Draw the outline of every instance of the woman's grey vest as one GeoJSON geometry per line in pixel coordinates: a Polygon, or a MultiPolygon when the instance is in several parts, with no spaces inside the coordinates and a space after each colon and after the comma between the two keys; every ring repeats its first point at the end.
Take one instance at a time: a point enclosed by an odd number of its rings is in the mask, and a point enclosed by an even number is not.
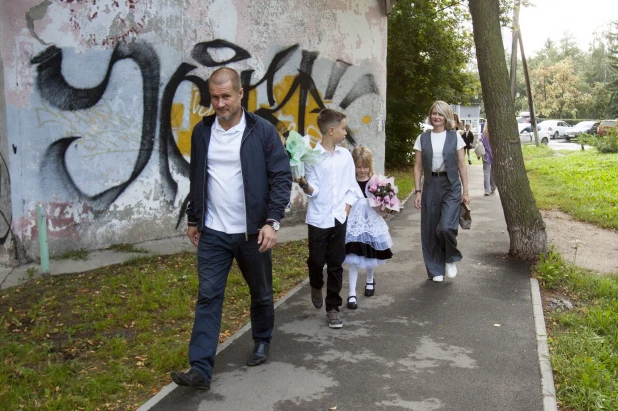
{"type": "MultiPolygon", "coordinates": [[[[456,131],[447,129],[445,142],[443,150],[443,156],[445,161],[447,177],[451,183],[459,182],[459,174],[457,152],[457,139],[458,135],[456,131]]],[[[431,131],[426,132],[421,134],[421,155],[424,172],[424,177],[425,181],[430,182],[432,178],[432,166],[433,150],[431,142],[431,131]]]]}

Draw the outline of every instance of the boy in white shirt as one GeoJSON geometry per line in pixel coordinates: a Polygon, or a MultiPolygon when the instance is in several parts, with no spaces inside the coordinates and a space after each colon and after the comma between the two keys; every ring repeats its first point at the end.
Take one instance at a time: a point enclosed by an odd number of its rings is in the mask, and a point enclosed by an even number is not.
{"type": "Polygon", "coordinates": [[[308,226],[309,252],[308,264],[311,289],[311,298],[316,309],[323,306],[322,289],[324,283],[323,270],[325,264],[327,267],[326,297],[325,302],[329,328],[341,328],[343,324],[339,315],[339,308],[342,304],[340,293],[342,287],[343,265],[345,258],[345,242],[347,215],[358,198],[363,197],[355,178],[355,167],[350,151],[339,146],[346,137],[346,117],[343,113],[329,109],[323,109],[318,116],[317,122],[322,135],[322,141],[316,145],[327,158],[319,165],[306,165],[306,176],[299,179],[298,184],[309,197],[306,218],[308,226]]]}

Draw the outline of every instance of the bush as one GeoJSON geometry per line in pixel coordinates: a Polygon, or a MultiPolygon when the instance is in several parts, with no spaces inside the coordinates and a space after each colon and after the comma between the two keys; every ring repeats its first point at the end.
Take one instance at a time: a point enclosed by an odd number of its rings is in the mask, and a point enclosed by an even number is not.
{"type": "Polygon", "coordinates": [[[607,129],[607,134],[604,136],[594,136],[586,133],[578,135],[578,140],[582,146],[585,144],[595,147],[599,152],[604,153],[618,153],[618,128],[613,128],[607,129]]]}

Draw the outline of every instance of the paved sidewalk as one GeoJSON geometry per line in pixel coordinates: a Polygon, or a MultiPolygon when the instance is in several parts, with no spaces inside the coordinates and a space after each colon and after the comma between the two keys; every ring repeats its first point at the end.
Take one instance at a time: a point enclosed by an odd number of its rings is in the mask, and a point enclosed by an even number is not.
{"type": "MultiPolygon", "coordinates": [[[[461,230],[458,239],[464,258],[458,265],[458,277],[440,284],[428,281],[421,255],[419,213],[410,202],[404,210],[389,221],[394,258],[376,272],[376,296],[363,297],[364,272],[359,275],[359,308],[355,310],[341,309],[344,327],[338,331],[327,328],[325,310],[316,310],[310,302],[309,285],[305,282],[277,304],[276,325],[268,362],[258,367],[249,368],[244,364],[253,346],[248,325],[220,346],[210,392],[200,392],[171,384],[143,406],[140,410],[339,410],[392,410],[523,411],[550,410],[545,404],[555,404],[552,380],[545,360],[543,377],[537,347],[537,332],[543,334],[542,313],[539,309],[538,290],[532,292],[529,265],[508,258],[509,240],[498,194],[483,197],[481,165],[470,166],[473,226],[471,230],[461,230]],[[542,381],[546,384],[543,396],[542,381]]],[[[301,237],[306,235],[306,227],[288,230],[301,237]]],[[[347,282],[341,296],[347,299],[347,282]]]]}

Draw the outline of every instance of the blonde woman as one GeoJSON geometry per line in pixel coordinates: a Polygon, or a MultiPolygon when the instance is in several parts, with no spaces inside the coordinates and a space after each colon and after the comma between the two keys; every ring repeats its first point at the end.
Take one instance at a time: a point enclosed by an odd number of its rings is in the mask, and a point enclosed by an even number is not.
{"type": "Polygon", "coordinates": [[[433,130],[420,134],[414,145],[415,155],[414,177],[415,183],[414,204],[417,209],[421,209],[421,237],[423,256],[429,278],[436,282],[443,282],[445,274],[448,278],[454,278],[457,273],[456,263],[462,259],[462,254],[457,248],[457,240],[460,203],[470,204],[467,170],[464,151],[465,143],[462,138],[455,130],[455,123],[453,113],[449,105],[443,101],[436,101],[429,110],[429,124],[433,126],[433,130]],[[421,179],[424,174],[424,181],[421,189],[421,179]]]}

